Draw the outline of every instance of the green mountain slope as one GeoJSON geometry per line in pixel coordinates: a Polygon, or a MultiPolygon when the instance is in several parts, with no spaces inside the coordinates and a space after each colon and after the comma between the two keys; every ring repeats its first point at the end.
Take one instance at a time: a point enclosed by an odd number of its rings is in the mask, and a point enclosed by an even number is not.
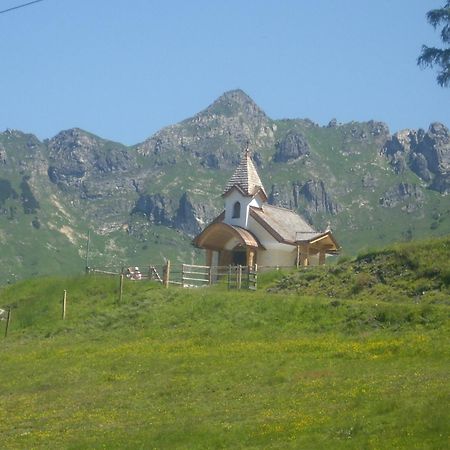
{"type": "MultiPolygon", "coordinates": [[[[152,282],[125,282],[123,303],[117,304],[117,279],[86,276],[74,278],[48,278],[23,281],[0,290],[0,307],[13,306],[9,334],[2,342],[0,381],[0,447],[5,449],[116,448],[334,448],[339,449],[382,448],[445,448],[448,440],[448,362],[449,304],[428,296],[404,295],[399,284],[417,280],[446,294],[448,287],[448,265],[437,275],[434,266],[443,264],[449,241],[436,240],[364,255],[351,263],[363,265],[365,273],[377,273],[382,258],[386,277],[391,273],[388,286],[393,289],[383,297],[363,283],[359,292],[365,299],[314,294],[305,297],[300,289],[266,292],[280,276],[278,272],[263,275],[258,292],[230,292],[220,286],[206,289],[165,289],[152,282]],[[67,319],[61,321],[61,295],[64,289],[68,290],[67,319]],[[426,249],[427,257],[417,266],[417,276],[408,269],[426,249]]],[[[347,283],[348,270],[334,271],[335,285],[347,283]]],[[[302,271],[296,281],[302,277],[311,282],[310,271],[302,271]]]]}
{"type": "Polygon", "coordinates": [[[161,130],[142,143],[130,147],[98,137],[80,129],[65,130],[43,143],[30,134],[8,130],[0,135],[0,262],[6,269],[2,283],[38,274],[83,272],[87,234],[90,229],[92,240],[89,265],[117,270],[122,266],[158,264],[166,258],[180,262],[202,261],[202,255],[190,245],[192,237],[220,212],[222,207],[221,192],[233,171],[245,146],[249,145],[271,203],[297,210],[319,229],[325,229],[329,223],[342,246],[344,254],[352,255],[363,249],[418,237],[446,235],[450,232],[449,172],[450,168],[450,131],[441,124],[432,124],[428,130],[407,130],[391,135],[386,125],[380,122],[338,124],[334,121],[323,128],[306,119],[272,120],[241,90],[226,92],[211,105],[193,117],[161,130]]]}

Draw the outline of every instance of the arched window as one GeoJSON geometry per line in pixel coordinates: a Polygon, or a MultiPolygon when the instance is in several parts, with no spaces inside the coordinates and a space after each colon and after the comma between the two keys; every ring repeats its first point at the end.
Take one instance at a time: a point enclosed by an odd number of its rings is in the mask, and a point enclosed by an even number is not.
{"type": "Polygon", "coordinates": [[[240,218],[241,209],[241,205],[239,201],[238,201],[234,203],[233,208],[233,213],[232,218],[240,218]]]}

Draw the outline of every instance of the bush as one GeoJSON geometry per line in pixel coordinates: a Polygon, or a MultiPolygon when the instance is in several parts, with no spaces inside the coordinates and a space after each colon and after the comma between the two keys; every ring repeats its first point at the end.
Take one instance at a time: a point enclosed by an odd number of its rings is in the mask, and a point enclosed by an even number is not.
{"type": "Polygon", "coordinates": [[[354,283],[353,284],[351,289],[351,293],[353,294],[357,294],[364,290],[369,288],[374,284],[374,280],[372,276],[369,274],[365,272],[361,272],[361,273],[356,274],[354,283]]]}

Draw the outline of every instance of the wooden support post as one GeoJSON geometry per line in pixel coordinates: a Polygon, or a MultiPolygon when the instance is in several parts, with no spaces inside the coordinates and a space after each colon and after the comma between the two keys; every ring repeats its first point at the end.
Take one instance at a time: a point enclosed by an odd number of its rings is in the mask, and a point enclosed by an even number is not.
{"type": "Polygon", "coordinates": [[[124,277],[123,273],[120,273],[119,293],[119,303],[123,302],[122,301],[123,295],[123,291],[124,277]]]}
{"type": "Polygon", "coordinates": [[[163,285],[167,288],[169,287],[170,277],[170,260],[167,260],[166,264],[164,268],[163,279],[163,285]]]}
{"type": "Polygon", "coordinates": [[[300,265],[300,246],[301,245],[297,244],[297,251],[296,268],[298,269],[300,265]]]}
{"type": "Polygon", "coordinates": [[[255,250],[252,248],[248,248],[247,253],[247,265],[249,268],[253,267],[254,262],[255,250]]]}
{"type": "Polygon", "coordinates": [[[206,251],[206,266],[211,266],[212,264],[212,258],[213,254],[212,250],[208,249],[206,251]]]}
{"type": "Polygon", "coordinates": [[[324,250],[321,249],[319,252],[319,265],[323,265],[325,263],[325,259],[326,255],[324,250]]]}
{"type": "Polygon", "coordinates": [[[304,267],[309,266],[309,247],[308,243],[305,247],[305,252],[304,267]]]}
{"type": "Polygon", "coordinates": [[[64,290],[62,302],[62,320],[65,320],[66,314],[67,295],[67,290],[64,290]]]}
{"type": "Polygon", "coordinates": [[[301,267],[305,267],[309,265],[309,244],[301,244],[300,253],[300,265],[301,267]]]}
{"type": "Polygon", "coordinates": [[[10,324],[11,318],[11,309],[9,306],[6,322],[5,333],[4,337],[6,338],[7,337],[10,324]]]}

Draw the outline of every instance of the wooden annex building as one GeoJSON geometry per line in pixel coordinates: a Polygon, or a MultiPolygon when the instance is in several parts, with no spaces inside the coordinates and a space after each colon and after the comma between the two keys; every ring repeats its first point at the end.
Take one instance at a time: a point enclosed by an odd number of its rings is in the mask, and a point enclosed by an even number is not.
{"type": "Polygon", "coordinates": [[[206,265],[213,266],[241,265],[246,266],[296,266],[323,264],[327,254],[336,254],[339,250],[339,246],[330,230],[319,232],[313,229],[300,215],[289,209],[269,205],[266,192],[247,149],[241,159],[240,163],[226,186],[222,196],[225,201],[225,210],[208,225],[193,241],[195,246],[206,250],[206,265]]]}

